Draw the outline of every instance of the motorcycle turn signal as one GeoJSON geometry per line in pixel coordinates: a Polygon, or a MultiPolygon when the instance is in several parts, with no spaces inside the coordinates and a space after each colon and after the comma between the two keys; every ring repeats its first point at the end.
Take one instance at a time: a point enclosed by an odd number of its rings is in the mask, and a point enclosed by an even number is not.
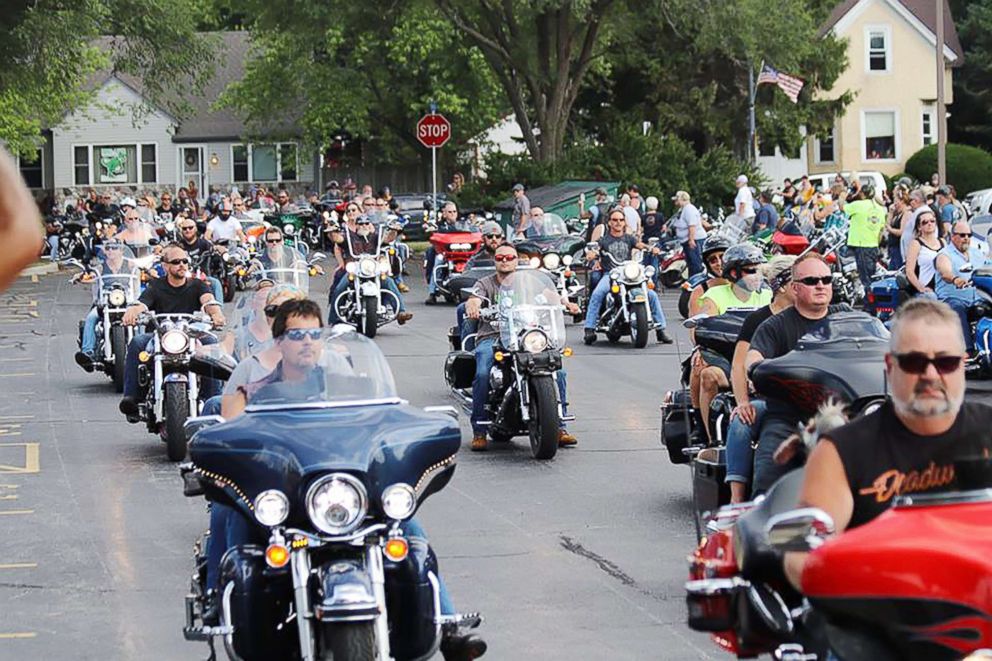
{"type": "Polygon", "coordinates": [[[399,562],[407,558],[409,547],[405,538],[401,537],[392,537],[387,540],[384,549],[384,553],[386,557],[395,562],[399,562]]]}

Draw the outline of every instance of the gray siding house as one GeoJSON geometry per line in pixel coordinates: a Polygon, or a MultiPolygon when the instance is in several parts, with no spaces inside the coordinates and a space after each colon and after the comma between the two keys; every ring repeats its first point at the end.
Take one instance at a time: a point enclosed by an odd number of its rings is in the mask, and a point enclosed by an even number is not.
{"type": "Polygon", "coordinates": [[[244,32],[219,33],[220,44],[214,76],[200,95],[186,99],[194,107],[193,114],[181,121],[144,98],[140,81],[126,75],[108,74],[96,81],[96,97],[89,107],[66,116],[60,124],[45,132],[46,142],[35,162],[20,161],[19,165],[27,183],[38,194],[53,194],[58,198],[74,196],[89,188],[106,188],[128,193],[174,191],[192,180],[204,198],[213,185],[225,191],[236,185],[241,191],[253,184],[282,185],[298,193],[313,188],[319,173],[319,154],[303,151],[296,141],[248,142],[243,138],[248,132],[243,122],[231,111],[210,108],[229,83],[242,77],[249,47],[249,35],[244,32]]]}

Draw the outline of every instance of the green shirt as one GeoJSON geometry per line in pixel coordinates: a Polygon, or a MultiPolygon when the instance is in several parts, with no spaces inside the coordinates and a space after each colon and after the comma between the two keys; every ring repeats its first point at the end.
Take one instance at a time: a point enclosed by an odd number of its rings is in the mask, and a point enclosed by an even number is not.
{"type": "Polygon", "coordinates": [[[772,297],[771,289],[765,288],[751,294],[747,300],[742,301],[735,295],[732,283],[709,288],[702,296],[700,300],[711,300],[716,306],[720,315],[731,309],[755,309],[770,304],[772,297]]]}
{"type": "Polygon", "coordinates": [[[847,245],[851,247],[870,247],[875,248],[879,246],[881,234],[885,226],[886,212],[885,208],[872,200],[857,200],[846,205],[844,211],[849,218],[849,225],[847,245]]]}

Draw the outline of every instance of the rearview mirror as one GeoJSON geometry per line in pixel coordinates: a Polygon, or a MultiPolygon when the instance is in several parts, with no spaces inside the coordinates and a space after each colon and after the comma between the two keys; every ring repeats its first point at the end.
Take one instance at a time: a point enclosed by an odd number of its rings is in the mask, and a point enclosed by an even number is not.
{"type": "Polygon", "coordinates": [[[700,322],[710,317],[710,315],[706,313],[700,313],[684,320],[683,327],[689,329],[693,329],[697,327],[700,322]]]}
{"type": "Polygon", "coordinates": [[[776,515],[771,517],[765,527],[769,545],[776,550],[784,553],[792,551],[801,552],[811,551],[822,545],[824,541],[836,531],[833,519],[826,513],[818,508],[803,508],[776,515]]]}
{"type": "Polygon", "coordinates": [[[209,415],[205,416],[199,416],[188,418],[183,426],[186,436],[187,441],[191,440],[197,432],[203,429],[225,422],[225,419],[219,415],[209,415]]]}

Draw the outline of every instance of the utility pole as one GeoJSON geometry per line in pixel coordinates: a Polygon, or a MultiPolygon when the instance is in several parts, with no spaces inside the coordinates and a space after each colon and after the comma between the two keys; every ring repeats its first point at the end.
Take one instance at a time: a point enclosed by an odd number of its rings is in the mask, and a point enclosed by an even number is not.
{"type": "Polygon", "coordinates": [[[751,164],[755,164],[756,158],[755,140],[756,136],[755,102],[756,90],[753,64],[748,60],[748,98],[749,102],[748,129],[748,159],[751,164]]]}
{"type": "Polygon", "coordinates": [[[946,184],[946,136],[947,128],[944,84],[945,80],[944,47],[944,0],[936,0],[936,41],[937,97],[936,109],[937,121],[937,160],[939,181],[941,185],[946,184]]]}

